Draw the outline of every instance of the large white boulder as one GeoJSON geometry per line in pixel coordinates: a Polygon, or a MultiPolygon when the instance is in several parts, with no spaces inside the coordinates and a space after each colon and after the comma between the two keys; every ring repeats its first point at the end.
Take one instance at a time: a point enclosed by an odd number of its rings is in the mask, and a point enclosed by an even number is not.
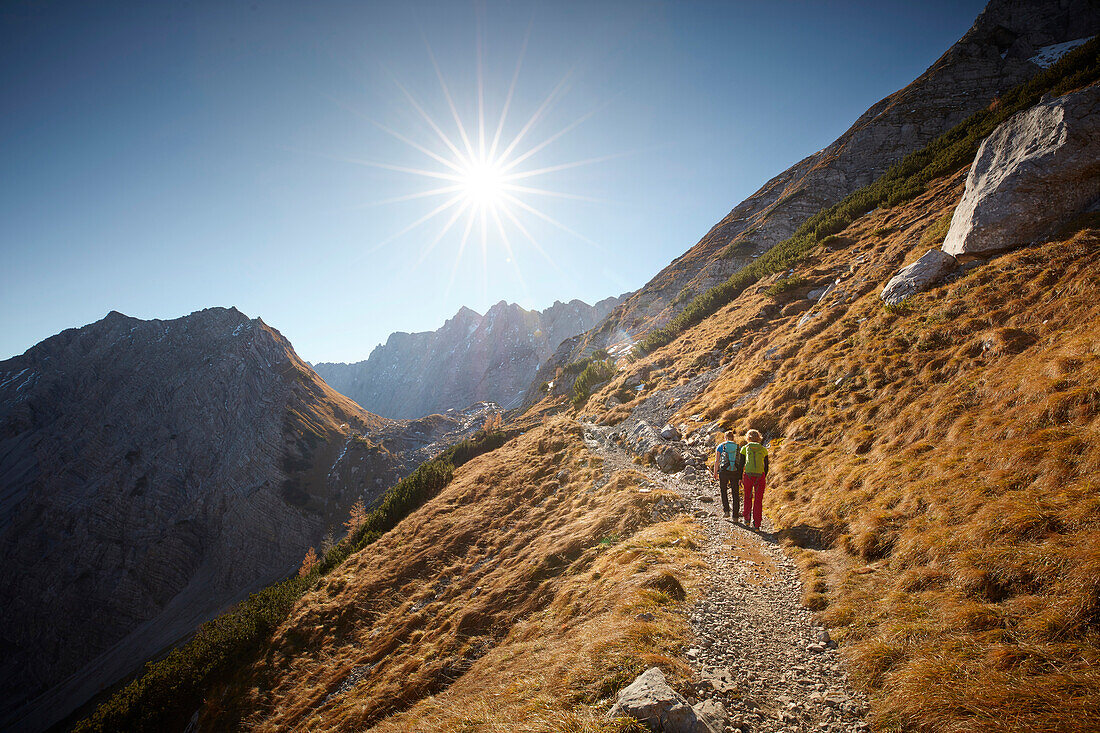
{"type": "Polygon", "coordinates": [[[981,145],[969,172],[963,197],[955,212],[943,246],[944,251],[952,255],[981,255],[1025,245],[1049,233],[1061,223],[1086,209],[1100,197],[1100,86],[1095,84],[1082,90],[1043,102],[1010,118],[999,126],[981,145]]]}
{"type": "Polygon", "coordinates": [[[914,295],[927,289],[942,279],[955,268],[956,262],[953,256],[937,249],[930,249],[925,255],[901,270],[887,283],[879,297],[888,305],[894,305],[914,295]]]}
{"type": "MultiPolygon", "coordinates": [[[[689,704],[686,699],[670,687],[662,671],[656,666],[645,671],[628,686],[619,692],[616,704],[608,714],[612,717],[624,715],[644,723],[652,730],[667,733],[720,733],[703,720],[689,704]]],[[[707,709],[706,714],[713,715],[713,711],[707,709]]]]}

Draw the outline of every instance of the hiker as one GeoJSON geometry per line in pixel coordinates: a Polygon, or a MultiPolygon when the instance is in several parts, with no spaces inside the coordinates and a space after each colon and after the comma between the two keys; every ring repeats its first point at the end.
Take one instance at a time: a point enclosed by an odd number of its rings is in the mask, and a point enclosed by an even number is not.
{"type": "Polygon", "coordinates": [[[725,441],[716,447],[713,476],[719,484],[724,516],[734,521],[740,512],[740,500],[738,486],[740,482],[743,464],[743,457],[740,452],[740,446],[735,442],[736,434],[732,430],[725,433],[725,441]],[[732,512],[730,505],[730,495],[732,495],[732,512]]]}
{"type": "Polygon", "coordinates": [[[743,470],[742,483],[744,498],[744,521],[746,525],[750,523],[750,509],[752,517],[753,528],[759,531],[762,514],[762,499],[765,487],[765,479],[769,466],[767,449],[761,444],[762,436],[760,432],[754,429],[749,429],[746,435],[747,443],[740,451],[743,461],[743,470]]]}

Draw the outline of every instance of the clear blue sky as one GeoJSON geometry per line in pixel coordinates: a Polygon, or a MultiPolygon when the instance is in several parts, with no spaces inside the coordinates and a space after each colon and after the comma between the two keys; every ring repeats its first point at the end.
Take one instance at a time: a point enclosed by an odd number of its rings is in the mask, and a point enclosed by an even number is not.
{"type": "Polygon", "coordinates": [[[767,179],[836,138],[872,103],[912,81],[969,28],[985,3],[973,1],[911,2],[451,2],[9,2],[0,11],[0,359],[11,357],[60,330],[97,320],[113,309],[141,318],[173,318],[211,305],[233,306],[280,329],[310,362],[361,360],[392,331],[434,330],[464,304],[480,312],[501,299],[541,310],[557,299],[595,300],[641,286],[767,179]],[[453,173],[456,156],[428,123],[430,118],[461,153],[465,148],[433,67],[430,48],[476,149],[479,36],[486,143],[491,141],[513,77],[517,80],[500,139],[512,140],[557,87],[557,93],[509,156],[547,142],[510,172],[550,170],[512,183],[568,195],[511,192],[545,219],[512,202],[499,213],[511,256],[488,208],[483,248],[477,213],[460,256],[466,211],[428,253],[424,252],[462,202],[398,237],[409,225],[466,190],[464,181],[423,177],[397,168],[453,173]],[[442,186],[458,187],[458,193],[384,203],[442,186]],[[517,227],[521,225],[543,250],[541,255],[517,227]]]}

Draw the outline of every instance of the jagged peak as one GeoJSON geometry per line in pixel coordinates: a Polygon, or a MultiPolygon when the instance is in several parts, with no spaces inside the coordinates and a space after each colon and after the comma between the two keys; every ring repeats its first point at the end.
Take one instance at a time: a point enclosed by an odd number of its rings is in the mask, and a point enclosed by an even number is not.
{"type": "Polygon", "coordinates": [[[483,316],[476,311],[464,305],[455,313],[451,320],[458,319],[479,319],[483,316]]]}

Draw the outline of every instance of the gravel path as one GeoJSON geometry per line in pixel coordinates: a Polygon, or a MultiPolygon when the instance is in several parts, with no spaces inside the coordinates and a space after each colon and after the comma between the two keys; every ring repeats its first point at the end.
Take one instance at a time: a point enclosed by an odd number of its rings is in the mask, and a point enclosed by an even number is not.
{"type": "Polygon", "coordinates": [[[666,475],[655,469],[634,464],[629,454],[607,439],[610,429],[585,423],[586,444],[604,459],[607,472],[628,468],[645,473],[655,485],[683,496],[687,510],[706,531],[705,551],[711,571],[706,590],[690,616],[697,640],[685,655],[699,677],[694,702],[708,698],[720,699],[730,717],[725,730],[758,733],[841,731],[870,731],[863,717],[867,708],[865,697],[848,686],[838,653],[825,628],[815,625],[812,613],[801,606],[802,587],[796,567],[774,540],[771,523],[765,516],[760,533],[721,517],[721,504],[716,484],[709,476],[666,475]]]}

